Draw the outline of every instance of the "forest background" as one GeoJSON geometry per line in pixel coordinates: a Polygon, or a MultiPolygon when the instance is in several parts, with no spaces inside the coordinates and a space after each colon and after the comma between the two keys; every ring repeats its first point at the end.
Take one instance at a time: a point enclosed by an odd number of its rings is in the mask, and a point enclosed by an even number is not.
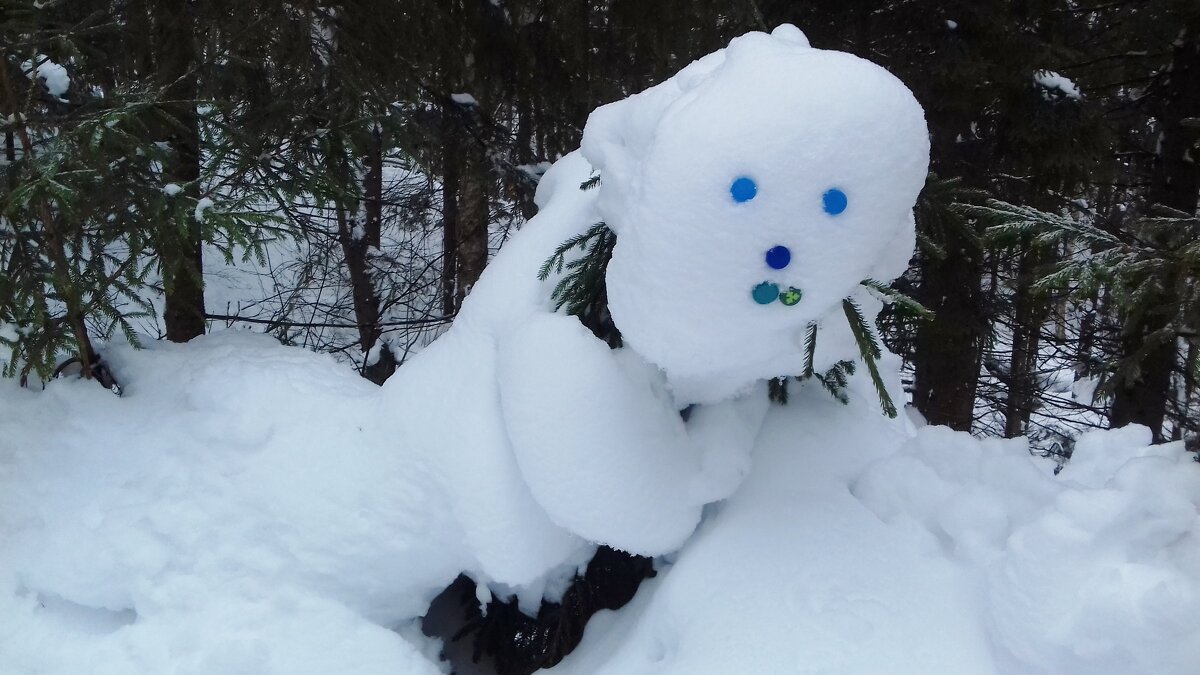
{"type": "MultiPolygon", "coordinates": [[[[6,374],[35,387],[71,356],[84,374],[120,391],[120,373],[110,372],[99,353],[108,339],[184,341],[224,325],[267,332],[287,343],[336,354],[376,384],[447,327],[491,256],[535,211],[533,191],[550,162],[575,148],[590,110],[651,86],[741,33],[794,22],[818,48],[844,50],[879,63],[905,81],[926,109],[932,141],[932,171],[916,210],[919,246],[896,289],[923,304],[929,314],[887,310],[878,321],[886,342],[905,361],[910,402],[929,422],[984,435],[1029,436],[1040,453],[1067,455],[1077,433],[1088,428],[1144,423],[1161,439],[1200,443],[1200,218],[1200,148],[1200,5],[1191,0],[1061,2],[1048,0],[899,0],[876,3],[770,0],[459,0],[189,2],[185,0],[0,0],[0,134],[0,361],[6,374]]],[[[602,287],[578,289],[586,322],[611,341],[620,339],[605,321],[602,287]]]]}

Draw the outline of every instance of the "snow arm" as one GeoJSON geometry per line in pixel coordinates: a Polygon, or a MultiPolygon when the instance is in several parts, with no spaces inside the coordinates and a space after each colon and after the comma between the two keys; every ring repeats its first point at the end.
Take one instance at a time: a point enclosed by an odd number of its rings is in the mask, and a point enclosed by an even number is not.
{"type": "Polygon", "coordinates": [[[501,404],[509,439],[522,474],[535,499],[555,523],[589,540],[643,555],[657,555],[677,549],[699,523],[702,503],[695,499],[702,461],[669,397],[655,388],[652,377],[622,365],[616,354],[571,316],[538,314],[502,338],[498,347],[498,374],[501,404]]]}

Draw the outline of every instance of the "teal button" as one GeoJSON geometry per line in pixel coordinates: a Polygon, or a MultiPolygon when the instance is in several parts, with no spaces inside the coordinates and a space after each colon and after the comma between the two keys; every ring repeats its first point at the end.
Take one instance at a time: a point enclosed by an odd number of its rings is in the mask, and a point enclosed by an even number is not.
{"type": "Polygon", "coordinates": [[[752,295],[753,299],[759,304],[764,305],[772,304],[779,296],[779,287],[774,283],[763,282],[753,288],[752,295]]]}

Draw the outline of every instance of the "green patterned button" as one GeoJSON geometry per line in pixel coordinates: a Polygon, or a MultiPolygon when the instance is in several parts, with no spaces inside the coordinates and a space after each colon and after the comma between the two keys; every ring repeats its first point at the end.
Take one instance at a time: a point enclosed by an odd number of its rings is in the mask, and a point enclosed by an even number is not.
{"type": "Polygon", "coordinates": [[[789,289],[780,293],[779,296],[779,300],[786,306],[794,306],[801,300],[803,295],[801,290],[794,287],[789,287],[789,289]]]}

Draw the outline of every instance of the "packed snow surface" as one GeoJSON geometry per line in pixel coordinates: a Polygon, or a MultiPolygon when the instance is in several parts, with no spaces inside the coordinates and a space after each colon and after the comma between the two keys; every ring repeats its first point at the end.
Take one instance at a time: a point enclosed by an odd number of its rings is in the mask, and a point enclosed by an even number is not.
{"type": "MultiPolygon", "coordinates": [[[[377,388],[326,357],[246,332],[215,333],[182,345],[151,343],[144,352],[109,344],[104,355],[126,388],[122,399],[87,381],[57,380],[38,392],[0,381],[0,675],[211,673],[301,675],[442,672],[437,649],[415,626],[434,596],[463,572],[476,582],[479,596],[516,597],[525,609],[554,598],[600,543],[659,558],[663,572],[627,608],[600,618],[560,670],[569,673],[1017,673],[1144,673],[1193,675],[1200,656],[1200,471],[1178,445],[1149,446],[1144,429],[1089,435],[1060,476],[1017,441],[998,443],[882,417],[874,389],[859,373],[843,407],[814,385],[793,383],[790,405],[770,407],[760,377],[800,372],[803,332],[818,325],[817,369],[857,354],[839,304],[852,295],[871,317],[880,305],[858,283],[898,275],[912,249],[911,207],[924,174],[927,150],[922,114],[906,89],[883,70],[847,55],[813,50],[795,27],[741,38],[663,85],[595,113],[581,153],[568,154],[545,173],[536,196],[540,211],[485,269],[450,330],[377,388]],[[536,271],[557,246],[604,218],[618,235],[607,287],[627,347],[612,351],[573,318],[553,311],[553,278],[539,282],[536,271]],[[599,169],[600,189],[580,189],[599,169]]],[[[886,356],[880,367],[898,401],[898,363],[886,356]]]]}

